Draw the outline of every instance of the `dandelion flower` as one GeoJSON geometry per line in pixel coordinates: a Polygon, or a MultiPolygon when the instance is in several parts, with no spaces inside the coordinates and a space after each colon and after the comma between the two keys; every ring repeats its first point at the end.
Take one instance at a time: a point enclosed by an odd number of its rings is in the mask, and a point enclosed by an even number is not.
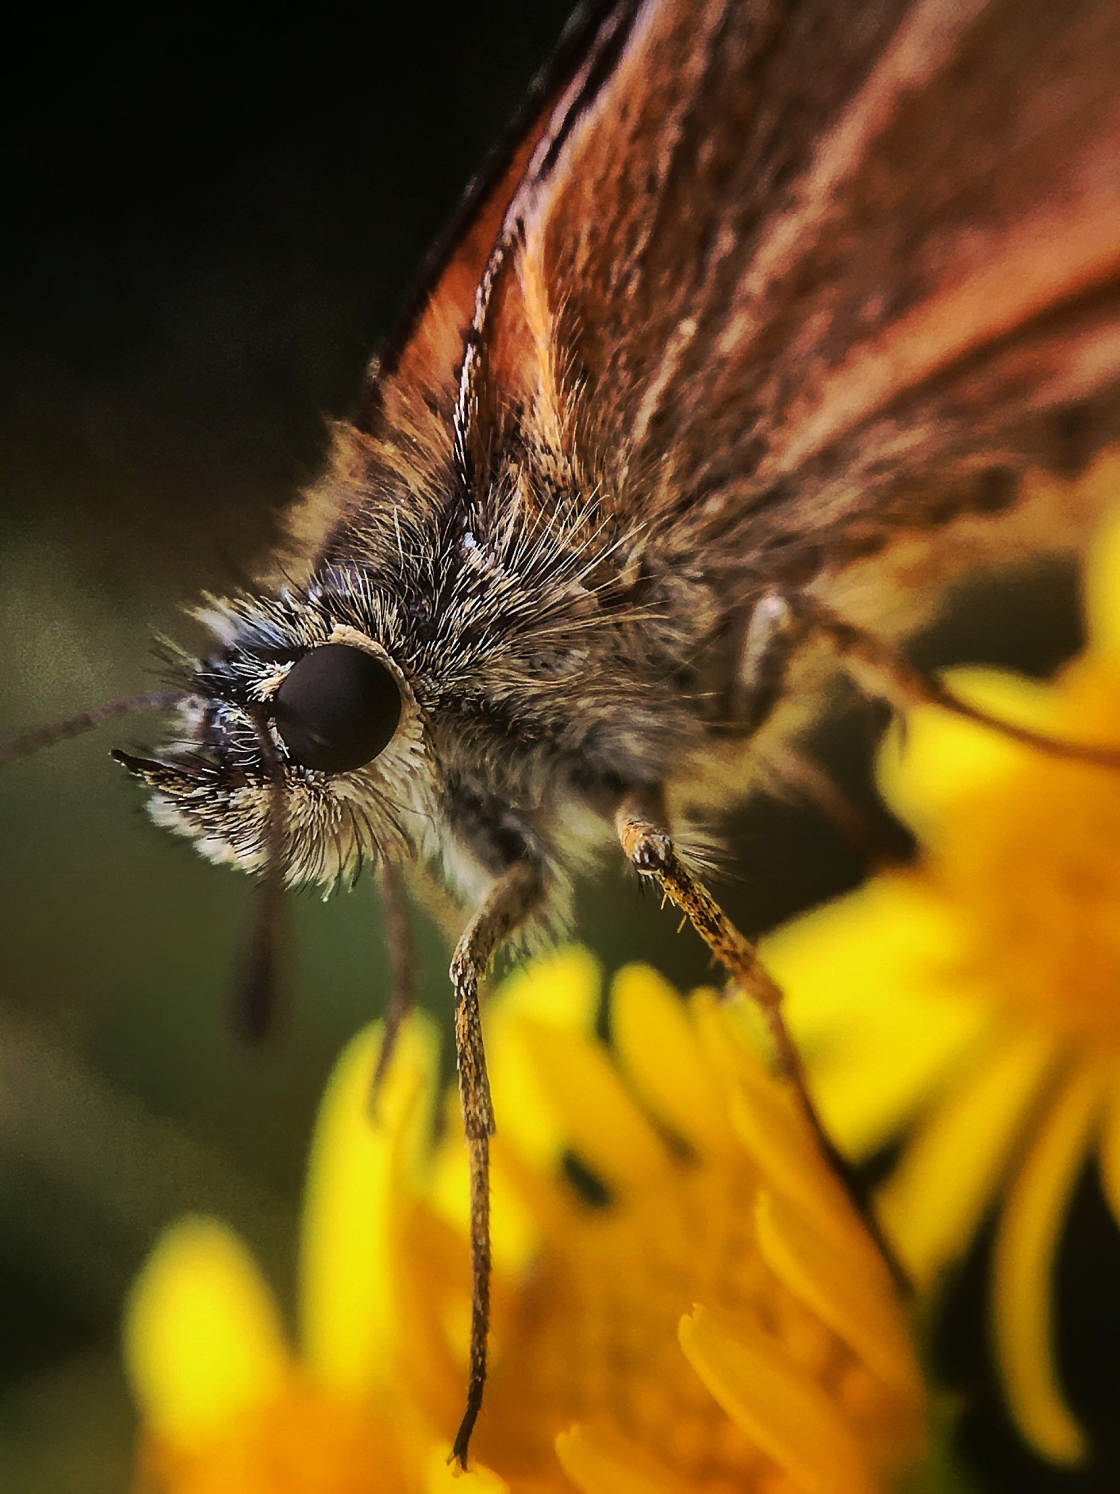
{"type": "MultiPolygon", "coordinates": [[[[434,1052],[432,1034],[416,1022],[408,1027],[383,1093],[383,1125],[357,1123],[358,1086],[368,1087],[375,1050],[373,1032],[358,1039],[335,1071],[323,1102],[307,1188],[300,1286],[300,1346],[291,1344],[275,1301],[246,1248],[220,1221],[190,1217],[166,1231],[133,1286],[125,1317],[125,1360],[142,1420],[136,1483],[138,1494],[427,1494],[451,1489],[439,1431],[423,1424],[415,1408],[393,1385],[394,1336],[387,1242],[392,1238],[395,1208],[422,1137],[427,1137],[434,1052]],[[333,1139],[345,1115],[345,1151],[334,1152],[333,1139]]],[[[463,1494],[487,1494],[501,1486],[479,1473],[454,1486],[463,1494]]]]}
{"type": "MultiPolygon", "coordinates": [[[[1051,1277],[1061,1223],[1080,1169],[1095,1150],[1110,1210],[1120,1217],[1120,772],[1018,745],[990,729],[924,706],[908,714],[905,733],[887,744],[879,767],[884,796],[917,835],[921,853],[913,867],[879,874],[857,891],[794,921],[765,943],[764,959],[787,993],[787,1017],[813,1073],[813,1087],[828,1129],[853,1156],[865,1155],[906,1132],[901,1160],[881,1195],[881,1216],[906,1268],[925,1286],[962,1255],[985,1215],[998,1202],[991,1318],[1008,1404],[1030,1442],[1053,1462],[1077,1462],[1087,1452],[1083,1434],[1065,1402],[1052,1364],[1051,1277]]],[[[996,716],[1061,740],[1120,745],[1120,524],[1098,544],[1087,579],[1088,648],[1048,686],[993,671],[953,671],[952,689],[996,716]]],[[[1094,477],[1120,488],[1115,460],[1094,477]]]]}
{"type": "MultiPolygon", "coordinates": [[[[489,1006],[488,1044],[500,1125],[493,1152],[493,1318],[490,1380],[461,1488],[531,1494],[764,1491],[768,1494],[883,1494],[922,1458],[924,1396],[904,1320],[884,1265],[785,1094],[757,1059],[741,1012],[699,992],[686,1005],[650,970],[632,967],[615,978],[609,1009],[613,1046],[595,1037],[600,977],[586,953],[567,950],[510,979],[489,1006]]],[[[312,1154],[302,1258],[300,1349],[290,1346],[252,1264],[217,1224],[182,1224],[158,1248],[135,1288],[127,1329],[128,1356],[144,1419],[141,1466],[153,1492],[425,1490],[449,1487],[445,1455],[462,1409],[469,1316],[466,1164],[450,1097],[440,1140],[430,1143],[420,1096],[434,1092],[436,1067],[430,1031],[419,1017],[408,1024],[380,1126],[370,1127],[365,1102],[375,1038],[363,1034],[344,1056],[328,1088],[312,1154]]]]}

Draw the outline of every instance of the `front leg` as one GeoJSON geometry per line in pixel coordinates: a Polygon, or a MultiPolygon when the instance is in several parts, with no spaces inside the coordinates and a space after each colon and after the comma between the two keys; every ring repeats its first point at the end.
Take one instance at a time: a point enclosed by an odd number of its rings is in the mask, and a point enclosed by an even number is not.
{"type": "Polygon", "coordinates": [[[808,1118],[823,1142],[826,1138],[806,1086],[799,1055],[781,1015],[782,991],[767,973],[751,943],[744,937],[704,886],[681,862],[667,825],[663,797],[659,792],[647,791],[643,793],[632,792],[623,799],[616,814],[616,827],[624,852],[637,872],[656,881],[662,892],[685,916],[719,961],[733,982],[760,1005],[771,1030],[781,1068],[794,1086],[808,1118]]]}
{"type": "Polygon", "coordinates": [[[665,897],[679,908],[730,976],[731,982],[759,1004],[770,1030],[781,1070],[791,1084],[820,1149],[900,1282],[903,1276],[878,1227],[863,1181],[834,1145],[825,1128],[809,1092],[801,1058],[781,1013],[782,993],[761,962],[752,944],[745,938],[700,881],[682,864],[667,825],[663,797],[659,792],[632,792],[623,799],[616,814],[616,827],[624,852],[640,875],[654,879],[665,897]]]}
{"type": "Polygon", "coordinates": [[[459,1090],[470,1161],[470,1234],[472,1269],[472,1303],[469,1376],[466,1406],[449,1458],[466,1469],[469,1440],[481,1406],[486,1375],[491,1261],[489,1201],[489,1143],[495,1128],[480,1019],[479,986],[496,950],[539,904],[544,888],[539,870],[529,862],[519,862],[502,874],[458,940],[449,972],[454,988],[454,1011],[459,1090]]]}
{"type": "Polygon", "coordinates": [[[752,734],[762,726],[782,697],[793,656],[802,644],[816,640],[827,643],[865,691],[900,710],[920,705],[935,705],[959,717],[994,730],[1009,739],[1059,757],[1120,770],[1120,750],[1113,744],[1060,740],[994,716],[954,694],[943,681],[912,664],[894,645],[847,621],[808,593],[775,589],[764,593],[756,604],[750,620],[732,693],[736,719],[752,734]]]}

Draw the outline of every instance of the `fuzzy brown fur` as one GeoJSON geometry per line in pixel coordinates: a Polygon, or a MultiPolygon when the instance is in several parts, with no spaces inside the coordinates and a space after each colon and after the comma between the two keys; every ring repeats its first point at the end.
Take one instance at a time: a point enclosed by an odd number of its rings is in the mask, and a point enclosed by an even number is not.
{"type": "Polygon", "coordinates": [[[1105,0],[1075,0],[1058,14],[1046,0],[664,1],[615,7],[538,92],[524,132],[470,204],[435,276],[372,372],[357,418],[336,431],[329,469],[296,513],[275,585],[214,609],[222,646],[197,672],[180,747],[146,768],[162,819],[198,838],[209,854],[260,864],[269,796],[246,710],[264,709],[295,657],[346,629],[390,660],[408,707],[398,739],[370,765],[332,778],[299,766],[276,738],[289,797],[284,859],[290,878],[335,879],[384,854],[437,860],[471,901],[510,864],[527,858],[559,890],[581,858],[611,836],[611,814],[625,791],[689,786],[726,802],[757,723],[734,689],[750,612],[768,589],[804,590],[881,635],[903,634],[960,571],[1017,550],[1078,549],[1095,520],[1101,487],[1067,482],[1120,435],[1120,9],[1105,0]]]}

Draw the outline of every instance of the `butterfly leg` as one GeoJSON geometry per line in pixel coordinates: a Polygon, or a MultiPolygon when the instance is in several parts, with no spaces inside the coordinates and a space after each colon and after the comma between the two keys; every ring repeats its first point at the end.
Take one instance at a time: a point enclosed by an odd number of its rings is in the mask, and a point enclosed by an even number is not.
{"type": "Polygon", "coordinates": [[[954,694],[941,680],[915,666],[892,644],[852,624],[804,593],[774,593],[763,599],[784,613],[790,648],[814,637],[825,639],[869,693],[900,709],[933,704],[955,715],[987,727],[1012,740],[1056,756],[1120,770],[1120,746],[1086,743],[1056,739],[991,715],[954,694]]]}
{"type": "Polygon", "coordinates": [[[454,988],[454,1013],[459,1089],[470,1160],[472,1299],[469,1379],[466,1406],[449,1459],[466,1468],[468,1444],[480,1409],[486,1376],[491,1258],[489,1199],[489,1143],[495,1127],[480,1020],[479,987],[497,947],[520,925],[540,899],[542,887],[539,871],[529,863],[516,863],[501,876],[458,940],[449,972],[454,988]]]}
{"type": "MultiPolygon", "coordinates": [[[[744,636],[728,701],[730,718],[736,723],[736,730],[752,735],[762,728],[786,692],[789,669],[798,646],[805,637],[805,627],[785,593],[774,591],[765,593],[753,608],[744,636]]],[[[776,792],[812,805],[862,854],[869,866],[892,865],[900,858],[898,845],[820,766],[785,742],[780,755],[772,754],[765,761],[765,777],[776,792]]]]}
{"type": "Polygon", "coordinates": [[[376,1116],[382,1086],[391,1061],[402,1024],[415,1005],[415,948],[407,912],[407,901],[402,875],[397,867],[387,864],[382,866],[379,879],[381,901],[384,914],[391,973],[391,982],[381,1043],[370,1089],[369,1108],[371,1116],[376,1116]]]}
{"type": "Polygon", "coordinates": [[[802,634],[784,593],[768,592],[761,597],[752,610],[743,641],[729,702],[731,718],[753,734],[764,724],[783,695],[790,662],[802,634]]]}
{"type": "Polygon", "coordinates": [[[616,816],[617,831],[625,854],[639,874],[655,880],[663,893],[686,917],[737,986],[759,1004],[770,1030],[781,1069],[794,1087],[802,1107],[825,1152],[832,1158],[836,1154],[810,1097],[800,1056],[781,1013],[782,993],[761,962],[753,945],[744,937],[701,882],[682,864],[665,821],[666,817],[660,795],[631,793],[624,798],[616,816]]]}
{"type": "Polygon", "coordinates": [[[764,782],[770,791],[790,802],[810,808],[831,825],[859,856],[868,872],[898,867],[906,863],[908,846],[904,833],[851,796],[812,758],[783,743],[781,754],[767,757],[764,782]]]}
{"type": "Polygon", "coordinates": [[[639,874],[655,880],[665,897],[684,914],[729,975],[733,983],[760,1006],[772,1036],[780,1068],[791,1085],[820,1149],[871,1232],[893,1272],[901,1279],[901,1274],[878,1227],[863,1181],[835,1146],[824,1127],[810,1093],[800,1055],[782,1016],[782,990],[767,972],[752,944],[744,937],[701,882],[682,863],[675,848],[660,794],[630,793],[624,798],[616,814],[617,832],[625,854],[639,874]]]}

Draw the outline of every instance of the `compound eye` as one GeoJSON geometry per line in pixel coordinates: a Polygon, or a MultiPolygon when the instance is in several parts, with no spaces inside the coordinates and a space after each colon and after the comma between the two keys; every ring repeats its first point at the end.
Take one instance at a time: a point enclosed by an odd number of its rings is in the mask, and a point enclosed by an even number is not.
{"type": "Polygon", "coordinates": [[[391,740],[401,717],[402,703],[400,691],[391,670],[380,660],[361,649],[343,644],[327,644],[317,647],[294,664],[275,693],[273,704],[275,725],[293,760],[299,765],[326,773],[340,773],[354,770],[373,760],[391,740]]]}

